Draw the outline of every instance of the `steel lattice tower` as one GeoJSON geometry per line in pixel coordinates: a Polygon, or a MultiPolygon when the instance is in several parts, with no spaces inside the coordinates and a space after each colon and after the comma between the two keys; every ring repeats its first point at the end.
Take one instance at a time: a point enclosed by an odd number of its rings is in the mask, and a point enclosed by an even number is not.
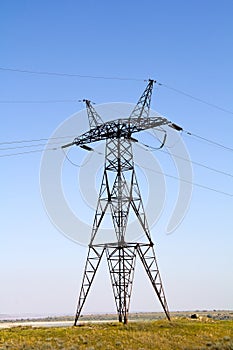
{"type": "Polygon", "coordinates": [[[76,138],[72,143],[64,146],[74,145],[89,149],[88,144],[102,140],[106,140],[105,163],[103,176],[97,205],[83,278],[76,312],[74,325],[76,325],[103,255],[106,254],[116,306],[120,322],[127,323],[135,266],[136,256],[138,255],[144,267],[168,320],[170,320],[169,311],[157,263],[153,244],[134,167],[132,144],[135,140],[131,137],[133,133],[165,125],[181,130],[178,126],[161,117],[150,117],[150,104],[154,80],[149,80],[148,84],[129,118],[110,121],[104,123],[91,104],[89,100],[83,100],[86,104],[87,112],[90,126],[90,130],[76,138]],[[134,212],[144,233],[146,243],[126,241],[126,231],[130,209],[134,212]],[[110,209],[116,240],[102,244],[95,243],[101,223],[106,213],[110,209]]]}

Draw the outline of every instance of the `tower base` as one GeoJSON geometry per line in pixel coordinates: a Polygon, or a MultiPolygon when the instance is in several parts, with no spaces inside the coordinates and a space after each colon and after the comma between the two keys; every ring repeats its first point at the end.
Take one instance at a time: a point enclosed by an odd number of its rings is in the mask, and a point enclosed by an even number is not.
{"type": "Polygon", "coordinates": [[[76,326],[78,320],[85,302],[96,273],[103,255],[105,253],[107,259],[108,265],[119,321],[127,324],[134,275],[136,258],[137,254],[139,256],[142,263],[151,282],[153,288],[158,298],[168,320],[170,320],[170,316],[161,279],[155,254],[153,244],[141,243],[126,243],[122,244],[116,243],[110,243],[108,244],[90,245],[89,248],[84,273],[74,324],[76,326]]]}

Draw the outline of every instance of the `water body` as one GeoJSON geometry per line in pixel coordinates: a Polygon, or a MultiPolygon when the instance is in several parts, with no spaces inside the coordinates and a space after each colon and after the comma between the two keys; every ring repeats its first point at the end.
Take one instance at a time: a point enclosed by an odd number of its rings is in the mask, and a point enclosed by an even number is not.
{"type": "MultiPolygon", "coordinates": [[[[0,323],[0,329],[3,329],[15,327],[31,327],[36,328],[41,327],[45,328],[58,327],[69,327],[73,326],[74,322],[75,321],[15,321],[11,322],[7,321],[4,321],[0,323]]],[[[118,321],[114,320],[93,320],[91,321],[84,321],[80,322],[80,324],[101,323],[117,322],[118,324],[118,321]]]]}

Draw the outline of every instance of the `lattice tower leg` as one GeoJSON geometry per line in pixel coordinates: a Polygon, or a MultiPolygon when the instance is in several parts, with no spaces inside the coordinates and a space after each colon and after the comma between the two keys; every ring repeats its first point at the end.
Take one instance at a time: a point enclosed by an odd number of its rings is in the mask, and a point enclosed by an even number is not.
{"type": "Polygon", "coordinates": [[[168,319],[169,320],[170,320],[170,316],[168,307],[160,275],[157,263],[153,246],[150,244],[138,244],[137,249],[137,251],[140,257],[144,267],[161,304],[166,315],[168,319]]]}
{"type": "Polygon", "coordinates": [[[77,310],[76,312],[74,325],[76,326],[79,317],[84,304],[86,299],[92,283],[94,279],[96,272],[98,268],[105,249],[106,248],[102,247],[89,246],[88,254],[85,267],[82,283],[81,289],[78,301],[77,310]]]}

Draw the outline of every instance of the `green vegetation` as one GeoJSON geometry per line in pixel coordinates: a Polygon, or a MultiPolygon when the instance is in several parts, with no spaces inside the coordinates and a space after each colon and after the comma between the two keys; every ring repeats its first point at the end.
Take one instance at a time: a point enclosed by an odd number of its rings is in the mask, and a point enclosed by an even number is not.
{"type": "Polygon", "coordinates": [[[216,321],[211,319],[193,320],[185,319],[174,319],[170,322],[164,320],[141,322],[143,321],[131,322],[126,326],[118,323],[101,323],[97,324],[87,323],[81,325],[77,327],[61,328],[43,328],[21,327],[15,327],[0,330],[0,349],[29,350],[35,349],[38,350],[99,350],[122,349],[126,350],[165,349],[175,349],[189,350],[193,349],[227,350],[233,349],[233,320],[228,320],[216,321]]]}

